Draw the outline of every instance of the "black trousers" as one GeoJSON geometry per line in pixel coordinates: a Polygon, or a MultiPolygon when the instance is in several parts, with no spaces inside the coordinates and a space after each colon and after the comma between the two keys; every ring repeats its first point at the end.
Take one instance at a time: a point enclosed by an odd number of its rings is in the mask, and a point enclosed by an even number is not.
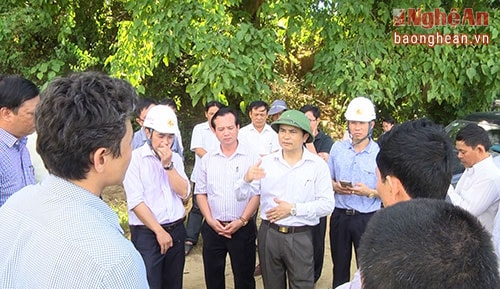
{"type": "Polygon", "coordinates": [[[374,213],[363,213],[347,214],[345,209],[335,208],[331,216],[330,223],[330,240],[332,260],[334,265],[333,272],[333,288],[334,288],[350,281],[350,269],[352,254],[352,247],[353,245],[357,256],[357,251],[361,237],[365,230],[367,224],[374,213]]]}
{"type": "Polygon", "coordinates": [[[229,252],[231,262],[231,266],[234,276],[234,289],[255,289],[255,279],[253,275],[255,266],[256,258],[255,242],[256,238],[256,227],[255,222],[251,219],[246,226],[241,228],[229,239],[219,235],[204,221],[201,232],[203,239],[203,258],[206,289],[225,289],[225,274],[226,256],[229,252]]]}
{"type": "Polygon", "coordinates": [[[312,228],[313,238],[314,262],[314,282],[316,283],[319,279],[321,275],[324,261],[325,243],[326,227],[327,221],[326,216],[320,218],[320,223],[312,228]]]}
{"type": "MultiPolygon", "coordinates": [[[[186,226],[186,241],[189,241],[196,245],[198,241],[203,220],[203,216],[200,210],[196,200],[196,195],[192,194],[192,207],[188,215],[188,220],[186,226]]],[[[192,191],[194,192],[195,183],[193,183],[193,187],[192,191]]]]}
{"type": "Polygon", "coordinates": [[[174,246],[168,249],[166,254],[161,254],[159,245],[157,241],[155,233],[144,226],[131,226],[131,240],[143,258],[147,273],[147,277],[150,289],[183,289],[183,273],[185,261],[184,244],[186,235],[185,226],[182,224],[168,231],[173,240],[174,246]]]}

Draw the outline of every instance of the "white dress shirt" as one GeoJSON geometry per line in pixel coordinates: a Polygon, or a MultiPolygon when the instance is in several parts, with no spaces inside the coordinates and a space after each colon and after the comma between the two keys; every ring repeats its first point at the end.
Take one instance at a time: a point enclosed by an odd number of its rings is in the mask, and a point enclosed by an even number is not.
{"type": "MultiPolygon", "coordinates": [[[[261,198],[260,201],[260,213],[263,220],[267,219],[265,212],[277,206],[274,197],[296,205],[296,216],[290,216],[275,222],[279,225],[290,226],[313,226],[319,224],[319,218],[331,214],[335,207],[334,193],[328,167],[325,161],[316,155],[305,149],[303,151],[302,159],[292,167],[283,159],[281,149],[276,152],[262,158],[262,162],[260,167],[264,169],[266,174],[264,178],[259,181],[255,181],[251,183],[243,183],[248,187],[256,182],[260,189],[261,198]]],[[[239,192],[244,194],[244,189],[239,192]]]]}
{"type": "Polygon", "coordinates": [[[491,156],[479,162],[470,168],[466,169],[456,185],[454,192],[449,192],[449,196],[453,204],[463,208],[478,218],[485,228],[491,233],[493,229],[494,220],[498,210],[500,198],[500,169],[494,163],[491,156]]]}
{"type": "MultiPolygon", "coordinates": [[[[208,121],[196,125],[193,129],[190,147],[190,150],[194,152],[196,148],[202,148],[208,152],[214,150],[218,148],[220,143],[210,127],[208,121]]],[[[195,154],[195,161],[190,180],[196,184],[197,175],[199,168],[201,160],[199,156],[195,154]]]]}
{"type": "Polygon", "coordinates": [[[500,211],[499,209],[495,218],[493,230],[492,235],[494,245],[497,256],[497,259],[500,266],[500,211]]]}
{"type": "MultiPolygon", "coordinates": [[[[129,212],[129,225],[144,225],[133,211],[136,206],[142,202],[146,204],[155,216],[158,223],[163,224],[174,222],[184,217],[185,213],[185,209],[181,198],[176,193],[172,191],[167,174],[160,161],[153,153],[148,143],[132,152],[132,158],[123,183],[127,199],[127,204],[129,212]]],[[[190,188],[189,182],[184,170],[184,165],[181,158],[177,153],[172,153],[172,161],[176,170],[188,183],[187,196],[189,196],[190,188]]]]}
{"type": "Polygon", "coordinates": [[[238,138],[240,142],[253,150],[253,151],[261,156],[267,155],[278,150],[280,148],[277,133],[272,129],[270,125],[266,124],[261,132],[256,129],[252,123],[248,125],[243,127],[239,130],[238,138]]]}

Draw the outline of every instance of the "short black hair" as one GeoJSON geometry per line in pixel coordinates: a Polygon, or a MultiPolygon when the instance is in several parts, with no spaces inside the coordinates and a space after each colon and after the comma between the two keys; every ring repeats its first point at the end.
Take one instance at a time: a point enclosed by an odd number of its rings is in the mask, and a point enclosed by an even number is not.
{"type": "Polygon", "coordinates": [[[240,122],[238,114],[236,111],[228,107],[224,107],[222,108],[221,108],[215,113],[211,119],[210,123],[211,127],[215,130],[216,129],[215,120],[218,117],[223,116],[227,114],[233,114],[235,118],[235,125],[238,126],[240,125],[240,122]]]}
{"type": "Polygon", "coordinates": [[[359,265],[364,289],[397,289],[401,288],[424,289],[468,289],[499,288],[500,284],[497,259],[490,235],[476,218],[464,209],[441,200],[423,199],[417,199],[396,204],[380,210],[372,216],[360,241],[359,254],[359,265]]]}
{"type": "Polygon", "coordinates": [[[377,165],[383,181],[389,175],[397,177],[403,185],[406,191],[411,198],[429,198],[444,199],[451,182],[452,173],[453,148],[449,138],[446,134],[443,127],[434,123],[426,118],[408,121],[396,126],[390,131],[381,136],[378,141],[380,150],[376,158],[377,165]]]}
{"type": "Polygon", "coordinates": [[[487,131],[485,129],[474,123],[471,123],[459,130],[455,138],[456,141],[462,141],[468,146],[474,148],[479,145],[483,145],[487,152],[491,146],[491,140],[489,139],[487,131]]]}
{"type": "Polygon", "coordinates": [[[264,107],[267,113],[269,110],[269,105],[265,102],[261,100],[255,100],[250,103],[248,107],[248,112],[250,112],[254,109],[261,108],[259,107],[264,107]]]}
{"type": "Polygon", "coordinates": [[[394,125],[395,123],[395,122],[394,118],[388,115],[382,117],[382,122],[384,122],[394,125]]]}
{"type": "Polygon", "coordinates": [[[222,103],[218,101],[212,100],[213,101],[209,101],[205,106],[205,112],[209,112],[207,111],[212,107],[216,107],[220,109],[224,107],[225,107],[222,103]]]}
{"type": "Polygon", "coordinates": [[[98,148],[109,148],[114,158],[121,155],[120,147],[121,141],[126,133],[126,126],[133,111],[137,96],[132,86],[124,80],[113,78],[98,72],[73,73],[66,77],[60,77],[53,80],[42,93],[40,102],[35,113],[35,122],[38,135],[37,142],[37,150],[49,172],[64,179],[79,180],[85,179],[92,163],[90,156],[98,148]]]}
{"type": "Polygon", "coordinates": [[[159,104],[168,106],[174,110],[175,111],[177,111],[177,103],[173,100],[175,99],[169,98],[165,98],[161,100],[159,104]]]}
{"type": "Polygon", "coordinates": [[[5,107],[11,110],[15,113],[17,113],[20,106],[26,101],[34,98],[38,96],[40,92],[38,88],[34,83],[27,79],[17,75],[0,75],[0,108],[5,107]]]}
{"type": "Polygon", "coordinates": [[[307,104],[303,106],[300,109],[301,112],[305,113],[309,111],[312,113],[315,118],[316,119],[320,118],[320,110],[317,106],[309,105],[311,104],[307,104]]]}
{"type": "Polygon", "coordinates": [[[140,117],[141,112],[145,109],[146,109],[153,104],[155,105],[158,104],[157,101],[151,98],[140,98],[138,101],[136,107],[135,105],[134,115],[135,113],[136,117],[140,117]]]}

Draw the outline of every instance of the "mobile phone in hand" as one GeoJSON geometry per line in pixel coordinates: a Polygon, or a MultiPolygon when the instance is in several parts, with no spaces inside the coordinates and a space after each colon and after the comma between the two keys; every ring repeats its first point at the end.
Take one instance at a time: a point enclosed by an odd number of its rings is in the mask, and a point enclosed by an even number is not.
{"type": "Polygon", "coordinates": [[[352,187],[352,183],[348,181],[340,181],[341,186],[344,187],[352,187]]]}

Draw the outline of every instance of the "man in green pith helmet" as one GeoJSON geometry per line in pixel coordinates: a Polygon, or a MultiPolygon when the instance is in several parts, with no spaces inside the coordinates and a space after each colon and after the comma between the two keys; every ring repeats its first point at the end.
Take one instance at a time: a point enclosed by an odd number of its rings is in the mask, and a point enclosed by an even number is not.
{"type": "Polygon", "coordinates": [[[299,288],[303,289],[314,288],[314,277],[312,227],[318,224],[320,217],[330,214],[334,207],[334,198],[332,185],[327,164],[322,159],[305,148],[305,143],[312,142],[314,138],[311,129],[309,120],[302,112],[295,110],[290,110],[283,113],[279,119],[271,124],[272,128],[278,133],[279,143],[281,147],[278,151],[264,157],[248,170],[243,180],[248,183],[257,182],[261,192],[260,211],[262,222],[258,234],[258,245],[259,259],[261,263],[264,287],[268,289],[286,289],[288,280],[288,288],[292,289],[299,288]]]}

